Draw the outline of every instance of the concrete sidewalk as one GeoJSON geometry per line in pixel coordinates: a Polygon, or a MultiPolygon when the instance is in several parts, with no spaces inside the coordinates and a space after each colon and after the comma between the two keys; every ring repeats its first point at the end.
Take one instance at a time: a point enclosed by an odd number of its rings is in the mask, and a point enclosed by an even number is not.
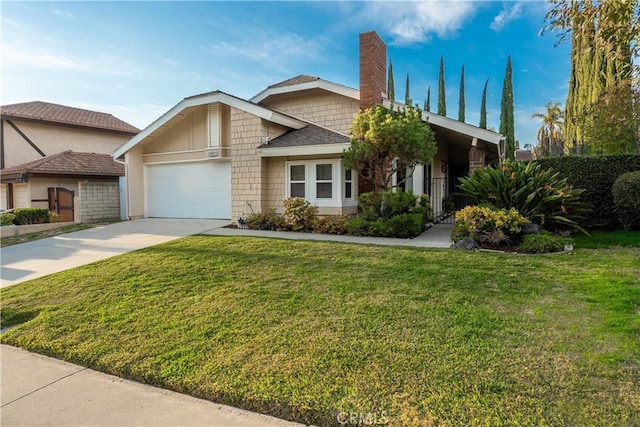
{"type": "Polygon", "coordinates": [[[185,236],[228,225],[230,220],[194,220],[146,218],[115,223],[20,244],[5,247],[0,250],[2,266],[0,287],[8,286],[100,260],[131,251],[162,243],[185,236]]]}
{"type": "Polygon", "coordinates": [[[262,426],[281,427],[302,425],[219,404],[123,379],[5,345],[0,345],[1,376],[0,425],[5,426],[123,426],[127,425],[146,426],[210,426],[241,427],[262,426]]]}
{"type": "Polygon", "coordinates": [[[445,224],[437,224],[413,239],[388,238],[378,237],[366,237],[342,235],[317,234],[309,233],[285,232],[239,229],[229,228],[218,228],[207,231],[202,234],[226,236],[246,236],[276,238],[298,240],[331,241],[364,244],[395,246],[402,246],[432,248],[448,248],[452,245],[450,235],[453,225],[445,224]]]}

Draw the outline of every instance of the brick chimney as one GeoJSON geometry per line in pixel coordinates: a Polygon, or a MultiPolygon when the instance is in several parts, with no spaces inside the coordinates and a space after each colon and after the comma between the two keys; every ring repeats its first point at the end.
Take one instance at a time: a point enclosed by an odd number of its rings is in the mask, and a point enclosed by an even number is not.
{"type": "Polygon", "coordinates": [[[373,105],[380,104],[383,97],[386,97],[386,79],[387,75],[386,60],[386,54],[387,50],[385,44],[375,31],[371,31],[366,33],[361,33],[359,37],[360,49],[360,109],[366,109],[373,105]]]}

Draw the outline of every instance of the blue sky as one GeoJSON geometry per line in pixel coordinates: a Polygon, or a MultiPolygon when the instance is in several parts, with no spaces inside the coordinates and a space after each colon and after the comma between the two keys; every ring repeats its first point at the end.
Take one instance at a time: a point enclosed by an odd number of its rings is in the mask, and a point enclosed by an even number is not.
{"type": "Polygon", "coordinates": [[[404,100],[405,76],[410,75],[411,98],[422,106],[430,84],[432,92],[432,111],[436,106],[439,60],[444,55],[448,117],[457,118],[461,66],[465,65],[466,121],[477,126],[483,85],[488,77],[488,125],[498,130],[501,93],[507,55],[512,54],[516,126],[516,137],[522,144],[535,142],[535,133],[540,124],[530,115],[543,110],[548,101],[564,103],[569,75],[569,44],[554,48],[555,34],[538,35],[548,5],[542,1],[508,2],[493,1],[403,2],[324,2],[3,2],[1,12],[1,55],[2,78],[0,100],[2,104],[39,100],[108,112],[140,128],[145,127],[184,97],[218,89],[248,99],[269,85],[300,74],[309,74],[354,88],[358,88],[358,33],[376,30],[388,46],[388,56],[393,60],[397,100],[404,100]]]}

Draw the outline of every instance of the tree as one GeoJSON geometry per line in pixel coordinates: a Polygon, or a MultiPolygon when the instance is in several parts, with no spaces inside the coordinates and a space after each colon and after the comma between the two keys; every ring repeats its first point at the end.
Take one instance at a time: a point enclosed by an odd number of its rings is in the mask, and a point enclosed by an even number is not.
{"type": "Polygon", "coordinates": [[[463,65],[462,67],[460,85],[459,105],[458,120],[461,122],[465,122],[465,89],[464,84],[465,66],[463,65]]]}
{"type": "Polygon", "coordinates": [[[393,66],[390,58],[388,73],[387,90],[387,95],[388,99],[392,102],[395,102],[395,88],[393,72],[393,66]]]}
{"type": "Polygon", "coordinates": [[[483,92],[482,97],[480,112],[480,118],[479,127],[485,129],[487,129],[487,89],[489,80],[488,78],[485,84],[483,92]]]}
{"type": "Polygon", "coordinates": [[[546,111],[542,113],[534,113],[531,118],[538,118],[542,120],[542,126],[538,129],[536,139],[537,137],[538,144],[535,149],[536,157],[540,158],[545,157],[556,157],[564,154],[564,142],[563,129],[564,125],[563,120],[564,116],[564,112],[559,103],[548,102],[545,107],[546,111]]]}
{"type": "Polygon", "coordinates": [[[431,96],[430,86],[428,86],[427,96],[425,101],[424,108],[425,111],[430,112],[431,96]]]}
{"type": "Polygon", "coordinates": [[[410,95],[410,78],[408,73],[406,79],[405,98],[405,105],[407,106],[411,106],[412,102],[410,95]]]}
{"type": "Polygon", "coordinates": [[[512,74],[512,66],[510,54],[508,57],[503,86],[501,106],[500,127],[500,133],[506,137],[506,158],[511,159],[515,159],[515,132],[514,109],[512,74]]]}
{"type": "Polygon", "coordinates": [[[445,88],[444,65],[444,57],[441,55],[439,74],[438,99],[438,103],[437,114],[442,116],[446,116],[446,99],[445,88]]]}
{"type": "Polygon", "coordinates": [[[423,122],[421,110],[408,106],[397,112],[378,105],[361,111],[356,115],[350,129],[351,145],[344,153],[345,165],[358,171],[362,178],[373,183],[377,190],[389,190],[392,186],[392,177],[401,168],[407,167],[411,171],[395,186],[400,186],[411,177],[417,164],[430,162],[437,149],[434,135],[428,123],[423,122]]]}

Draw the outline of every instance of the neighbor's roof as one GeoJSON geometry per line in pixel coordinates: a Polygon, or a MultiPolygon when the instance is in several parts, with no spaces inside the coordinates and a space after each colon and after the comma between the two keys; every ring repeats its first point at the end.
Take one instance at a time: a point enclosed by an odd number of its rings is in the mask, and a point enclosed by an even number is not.
{"type": "Polygon", "coordinates": [[[269,143],[259,148],[291,147],[312,145],[335,144],[342,144],[350,142],[350,138],[343,134],[312,124],[310,124],[304,128],[290,131],[268,142],[269,143]]]}
{"type": "Polygon", "coordinates": [[[361,99],[359,90],[325,80],[315,76],[307,75],[299,75],[297,76],[269,86],[265,89],[250,99],[250,102],[259,103],[271,96],[298,92],[311,89],[321,89],[357,100],[361,99]]]}
{"type": "Polygon", "coordinates": [[[63,152],[45,157],[37,160],[0,170],[0,174],[4,177],[8,175],[27,174],[60,175],[87,176],[107,176],[111,177],[124,176],[124,165],[114,161],[111,155],[82,152],[76,152],[69,150],[63,152]]]}
{"type": "Polygon", "coordinates": [[[113,131],[132,135],[138,133],[139,129],[107,113],[88,110],[56,104],[39,101],[5,105],[0,107],[3,118],[11,118],[33,120],[90,128],[113,131]]]}

